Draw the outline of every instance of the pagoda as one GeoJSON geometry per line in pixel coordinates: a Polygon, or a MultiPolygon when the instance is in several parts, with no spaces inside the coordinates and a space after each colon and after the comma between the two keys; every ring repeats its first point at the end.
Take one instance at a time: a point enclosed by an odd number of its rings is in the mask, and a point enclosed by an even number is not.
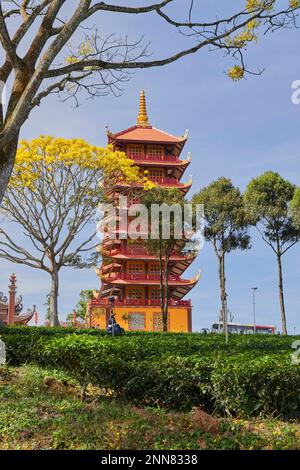
{"type": "Polygon", "coordinates": [[[17,279],[15,273],[10,277],[9,292],[8,298],[0,291],[0,324],[9,325],[27,325],[31,320],[37,314],[35,306],[31,309],[28,309],[27,312],[22,314],[23,308],[22,299],[21,295],[17,297],[17,279]]]}
{"type": "MultiPolygon", "coordinates": [[[[163,326],[160,308],[160,289],[159,264],[158,259],[145,248],[142,239],[132,240],[120,236],[110,237],[108,233],[104,233],[101,251],[103,258],[102,266],[97,272],[101,281],[101,287],[99,292],[95,293],[95,298],[88,304],[87,323],[90,327],[106,328],[111,311],[112,305],[117,323],[126,330],[161,331],[163,326]]],[[[108,143],[113,146],[114,150],[124,152],[140,169],[142,174],[147,174],[147,178],[158,185],[168,188],[177,188],[185,195],[191,187],[192,181],[185,183],[181,182],[181,178],[189,165],[191,160],[189,155],[186,159],[179,159],[188,137],[187,133],[181,137],[177,137],[154,127],[150,124],[147,112],[145,94],[142,90],[140,97],[140,107],[136,125],[115,134],[108,131],[108,143]]],[[[192,308],[191,301],[183,299],[198,281],[199,275],[192,279],[186,279],[181,276],[194,260],[195,255],[183,255],[175,250],[170,259],[169,283],[170,295],[169,301],[168,330],[172,332],[192,332],[192,308]]],[[[108,191],[107,195],[110,201],[117,203],[118,196],[124,193],[125,184],[120,183],[108,191]]],[[[129,205],[139,203],[143,188],[137,184],[135,195],[129,201],[129,205]]]]}

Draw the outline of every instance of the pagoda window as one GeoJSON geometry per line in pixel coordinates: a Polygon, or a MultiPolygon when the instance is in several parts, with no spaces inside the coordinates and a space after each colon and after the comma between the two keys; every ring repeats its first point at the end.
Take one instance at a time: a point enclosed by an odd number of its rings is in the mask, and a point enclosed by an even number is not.
{"type": "Polygon", "coordinates": [[[144,330],[146,326],[145,321],[145,314],[143,313],[129,313],[128,318],[128,322],[129,330],[144,330]]]}
{"type": "Polygon", "coordinates": [[[132,262],[130,263],[128,263],[128,273],[131,274],[142,274],[145,272],[144,267],[144,263],[140,263],[132,262]]]}
{"type": "Polygon", "coordinates": [[[142,287],[128,287],[127,292],[127,298],[130,300],[142,300],[144,297],[144,292],[142,287]]]}
{"type": "Polygon", "coordinates": [[[165,176],[164,173],[164,169],[160,168],[154,168],[150,170],[149,176],[151,181],[155,182],[159,182],[165,176]]]}
{"type": "Polygon", "coordinates": [[[160,288],[156,287],[152,287],[151,290],[151,300],[159,300],[160,298],[160,288]]]}
{"type": "Polygon", "coordinates": [[[149,266],[149,274],[159,274],[159,263],[155,262],[156,263],[150,263],[149,266]]]}
{"type": "Polygon", "coordinates": [[[147,149],[148,156],[154,159],[160,159],[162,158],[164,154],[164,150],[163,146],[155,145],[149,145],[147,149]]]}
{"type": "Polygon", "coordinates": [[[171,156],[175,154],[174,146],[169,145],[167,146],[166,147],[165,152],[167,156],[171,156]]]}
{"type": "Polygon", "coordinates": [[[128,145],[127,150],[129,158],[130,157],[134,159],[135,158],[142,157],[144,154],[144,147],[141,145],[128,145]]]}

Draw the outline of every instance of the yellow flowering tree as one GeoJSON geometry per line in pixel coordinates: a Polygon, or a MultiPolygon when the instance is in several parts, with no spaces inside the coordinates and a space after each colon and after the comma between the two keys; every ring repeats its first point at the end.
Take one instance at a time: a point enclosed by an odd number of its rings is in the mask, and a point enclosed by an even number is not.
{"type": "Polygon", "coordinates": [[[81,139],[70,140],[44,136],[29,141],[22,141],[17,153],[16,162],[11,180],[3,200],[1,215],[5,220],[5,224],[1,223],[0,232],[0,257],[15,263],[23,264],[46,272],[51,276],[50,313],[51,325],[59,325],[58,308],[59,272],[62,267],[71,266],[80,268],[89,266],[94,260],[89,256],[97,245],[95,217],[98,204],[103,200],[105,191],[109,185],[113,185],[120,178],[128,183],[144,181],[140,176],[138,168],[122,152],[114,152],[111,147],[101,148],[93,146],[81,139]],[[27,240],[25,244],[19,241],[15,234],[23,232],[27,240]]]}

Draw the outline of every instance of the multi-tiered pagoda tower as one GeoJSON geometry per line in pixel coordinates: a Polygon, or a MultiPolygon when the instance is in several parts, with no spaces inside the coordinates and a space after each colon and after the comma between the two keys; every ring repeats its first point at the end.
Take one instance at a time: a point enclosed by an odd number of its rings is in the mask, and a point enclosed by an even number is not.
{"type": "MultiPolygon", "coordinates": [[[[116,321],[126,330],[162,331],[162,318],[160,307],[159,263],[156,257],[147,251],[143,244],[143,240],[128,240],[118,236],[114,239],[105,234],[101,249],[103,257],[103,262],[98,274],[102,282],[100,291],[89,305],[89,309],[87,321],[90,326],[105,328],[107,324],[111,310],[111,299],[115,299],[114,304],[114,312],[116,316],[116,321]]],[[[182,183],[181,179],[190,162],[190,156],[185,160],[180,160],[180,155],[187,140],[187,134],[181,137],[177,137],[151,126],[147,115],[145,94],[142,90],[140,98],[140,109],[136,125],[115,134],[108,132],[108,141],[115,149],[123,152],[139,166],[142,174],[146,171],[148,178],[157,184],[164,187],[177,188],[186,194],[192,183],[182,183]]],[[[169,321],[168,330],[174,332],[192,332],[192,308],[190,300],[182,299],[194,286],[200,278],[188,279],[181,278],[184,272],[194,260],[194,256],[180,254],[175,251],[170,260],[170,267],[169,286],[170,290],[169,309],[169,321]]],[[[110,201],[117,201],[119,193],[124,193],[124,188],[121,184],[109,192],[110,201]]],[[[131,203],[139,203],[139,193],[144,190],[137,186],[137,191],[131,203]]]]}

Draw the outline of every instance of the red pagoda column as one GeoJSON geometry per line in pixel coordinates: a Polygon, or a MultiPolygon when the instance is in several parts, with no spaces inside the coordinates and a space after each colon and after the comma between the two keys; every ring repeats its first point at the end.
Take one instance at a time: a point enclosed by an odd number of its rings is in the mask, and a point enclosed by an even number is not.
{"type": "Polygon", "coordinates": [[[16,284],[17,279],[15,274],[14,274],[10,277],[9,294],[8,312],[8,316],[7,323],[8,325],[13,324],[14,324],[15,308],[16,290],[17,289],[16,284]]]}

